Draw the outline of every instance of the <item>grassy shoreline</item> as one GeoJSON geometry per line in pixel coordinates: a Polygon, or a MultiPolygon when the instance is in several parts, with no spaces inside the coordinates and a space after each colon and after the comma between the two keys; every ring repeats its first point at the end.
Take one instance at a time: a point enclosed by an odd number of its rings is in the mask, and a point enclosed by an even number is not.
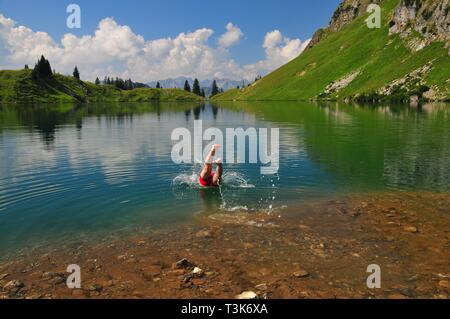
{"type": "Polygon", "coordinates": [[[93,83],[85,81],[81,81],[73,77],[56,74],[49,78],[33,78],[31,70],[26,69],[22,70],[0,70],[0,104],[70,103],[120,102],[141,102],[164,101],[182,101],[197,102],[204,101],[203,98],[191,93],[178,89],[166,89],[138,88],[131,90],[122,90],[111,85],[97,85],[93,83]]]}

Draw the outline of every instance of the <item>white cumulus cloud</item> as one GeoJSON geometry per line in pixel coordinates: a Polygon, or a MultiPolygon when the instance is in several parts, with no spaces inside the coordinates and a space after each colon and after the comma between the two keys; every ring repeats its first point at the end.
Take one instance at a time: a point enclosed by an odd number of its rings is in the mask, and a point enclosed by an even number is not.
{"type": "Polygon", "coordinates": [[[40,55],[44,54],[50,61],[53,68],[62,73],[70,74],[76,64],[79,68],[83,79],[94,80],[97,76],[101,78],[106,75],[126,78],[130,77],[134,80],[144,82],[182,76],[191,76],[203,79],[227,77],[233,79],[252,79],[257,75],[264,75],[296,57],[303,51],[309,41],[303,42],[298,39],[288,39],[277,30],[267,33],[263,45],[265,52],[265,59],[249,65],[240,65],[231,58],[229,48],[239,43],[245,35],[240,28],[230,22],[226,27],[226,32],[219,37],[217,46],[208,45],[214,33],[212,29],[204,28],[187,33],[181,33],[174,38],[153,39],[149,40],[137,34],[128,26],[119,24],[112,18],[106,18],[100,21],[93,35],[76,36],[70,33],[65,34],[58,43],[46,32],[34,31],[0,14],[0,67],[5,68],[19,68],[26,64],[33,65],[40,55]]]}
{"type": "Polygon", "coordinates": [[[275,30],[267,33],[264,40],[263,47],[265,50],[265,59],[254,64],[245,66],[248,72],[253,74],[258,72],[264,74],[274,70],[290,61],[302,53],[309,43],[310,39],[303,42],[299,39],[291,39],[284,37],[279,30],[275,30]]]}
{"type": "Polygon", "coordinates": [[[243,36],[244,35],[239,27],[234,25],[231,22],[227,24],[226,28],[227,32],[225,33],[220,37],[219,42],[220,46],[224,48],[228,48],[234,45],[238,44],[243,36]]]}

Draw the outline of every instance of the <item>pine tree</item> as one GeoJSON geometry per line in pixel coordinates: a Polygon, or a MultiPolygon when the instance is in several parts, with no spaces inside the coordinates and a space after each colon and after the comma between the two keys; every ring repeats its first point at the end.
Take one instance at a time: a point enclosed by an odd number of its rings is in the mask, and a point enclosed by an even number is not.
{"type": "Polygon", "coordinates": [[[214,96],[218,94],[219,92],[219,88],[218,88],[216,80],[214,80],[212,85],[212,89],[211,96],[214,96]]]}
{"type": "Polygon", "coordinates": [[[53,75],[51,66],[49,61],[45,59],[43,60],[45,60],[43,69],[44,73],[46,76],[51,77],[53,75]]]}
{"type": "Polygon", "coordinates": [[[201,96],[201,91],[200,84],[197,78],[194,81],[192,89],[192,93],[197,94],[195,95],[201,96]]]}
{"type": "Polygon", "coordinates": [[[27,70],[29,69],[28,63],[27,65],[26,63],[24,68],[27,70]]]}
{"type": "Polygon", "coordinates": [[[156,85],[156,89],[161,89],[161,86],[159,80],[156,85]]]}
{"type": "Polygon", "coordinates": [[[127,79],[129,80],[126,80],[124,84],[125,90],[133,90],[133,83],[131,79],[127,79]]]}
{"type": "Polygon", "coordinates": [[[186,79],[184,86],[184,90],[188,92],[191,92],[191,88],[188,81],[186,79]]]}
{"type": "Polygon", "coordinates": [[[43,77],[44,78],[48,78],[52,76],[52,70],[49,61],[45,59],[45,58],[42,54],[41,57],[36,64],[33,70],[32,74],[33,78],[43,77]]]}
{"type": "Polygon", "coordinates": [[[204,89],[202,87],[201,92],[201,96],[205,98],[206,96],[204,89]]]}
{"type": "Polygon", "coordinates": [[[97,77],[95,81],[96,86],[97,85],[100,85],[100,81],[98,77],[97,77]]]}
{"type": "Polygon", "coordinates": [[[76,65],[73,72],[73,75],[76,79],[80,80],[80,74],[76,65]]]}
{"type": "Polygon", "coordinates": [[[116,77],[116,79],[114,81],[114,85],[118,88],[122,90],[126,90],[125,81],[123,79],[116,77]]]}

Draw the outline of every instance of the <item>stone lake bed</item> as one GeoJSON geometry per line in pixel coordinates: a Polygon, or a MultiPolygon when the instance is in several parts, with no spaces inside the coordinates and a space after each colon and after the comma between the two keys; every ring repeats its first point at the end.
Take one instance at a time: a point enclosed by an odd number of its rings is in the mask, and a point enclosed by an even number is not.
{"type": "Polygon", "coordinates": [[[346,196],[342,198],[323,200],[314,200],[268,213],[236,213],[197,214],[193,221],[175,227],[139,233],[134,236],[112,236],[97,241],[87,240],[71,241],[21,252],[17,256],[5,258],[0,262],[0,298],[252,298],[448,298],[450,294],[450,217],[449,212],[450,198],[449,194],[429,193],[406,193],[380,193],[346,196]],[[68,289],[65,283],[69,274],[64,271],[69,264],[77,264],[81,267],[82,289],[68,289]],[[367,266],[377,263],[381,269],[381,289],[367,289],[367,266]]]}

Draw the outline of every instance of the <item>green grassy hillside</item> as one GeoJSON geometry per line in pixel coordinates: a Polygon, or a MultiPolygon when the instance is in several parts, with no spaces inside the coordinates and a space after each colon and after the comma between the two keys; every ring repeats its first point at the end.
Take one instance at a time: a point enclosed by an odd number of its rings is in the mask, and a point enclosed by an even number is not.
{"type": "Polygon", "coordinates": [[[413,32],[409,38],[402,38],[397,34],[389,35],[389,28],[396,7],[400,0],[384,0],[381,5],[382,9],[382,29],[369,29],[364,21],[369,15],[364,14],[336,32],[329,32],[325,38],[295,59],[247,88],[231,90],[216,96],[212,100],[298,100],[319,99],[400,100],[409,100],[410,96],[417,95],[420,99],[425,91],[429,91],[428,99],[449,100],[450,85],[449,76],[450,65],[449,50],[443,42],[433,42],[417,52],[410,47],[412,42],[422,39],[420,35],[413,32]],[[333,83],[350,82],[337,89],[333,89],[333,83]],[[394,85],[392,81],[406,79],[406,83],[394,85]],[[390,88],[387,94],[386,91],[386,87],[390,88]]]}
{"type": "Polygon", "coordinates": [[[50,103],[73,102],[131,102],[166,101],[202,101],[203,99],[186,91],[177,89],[158,89],[142,88],[125,91],[110,85],[96,85],[92,83],[77,80],[73,77],[54,74],[52,78],[46,79],[33,79],[31,70],[23,70],[15,71],[5,70],[0,72],[0,103],[50,103]]]}

